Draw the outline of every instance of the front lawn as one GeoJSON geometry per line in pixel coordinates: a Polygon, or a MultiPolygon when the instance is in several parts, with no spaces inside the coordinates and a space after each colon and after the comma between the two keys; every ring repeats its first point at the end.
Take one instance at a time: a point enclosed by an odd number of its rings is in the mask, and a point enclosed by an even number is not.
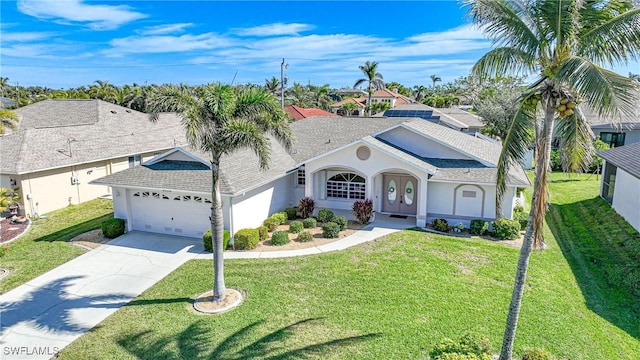
{"type": "Polygon", "coordinates": [[[99,228],[102,221],[112,216],[113,212],[112,201],[104,199],[97,199],[77,205],[71,205],[66,208],[48,213],[45,218],[34,220],[28,232],[13,242],[2,245],[9,250],[2,259],[2,267],[9,269],[11,273],[0,281],[0,293],[3,293],[28,281],[84,253],[86,250],[69,243],[69,240],[78,235],[93,229],[99,228]]]}
{"type": "MultiPolygon", "coordinates": [[[[424,359],[429,349],[443,337],[457,338],[469,330],[489,336],[493,353],[498,352],[513,282],[518,249],[484,239],[462,239],[406,230],[383,239],[338,252],[297,258],[226,261],[226,285],[245,291],[249,296],[240,307],[222,315],[208,316],[197,314],[191,310],[192,297],[212,287],[211,261],[205,260],[190,261],[65,349],[60,356],[64,359],[92,358],[206,359],[288,358],[356,359],[424,359]]],[[[584,265],[585,251],[573,251],[565,258],[567,243],[581,243],[581,232],[559,233],[565,221],[562,216],[552,222],[554,232],[545,227],[548,250],[533,252],[515,347],[518,353],[529,347],[543,348],[562,358],[579,359],[640,359],[639,302],[634,302],[630,290],[624,287],[612,287],[602,280],[603,271],[599,266],[584,265]],[[554,238],[555,232],[560,238],[560,247],[554,238]]],[[[551,212],[557,211],[557,207],[594,198],[594,178],[580,177],[576,183],[554,175],[551,212]],[[577,193],[563,198],[565,186],[575,185],[577,193]]],[[[614,215],[605,208],[597,208],[596,218],[606,219],[614,215]]]]}

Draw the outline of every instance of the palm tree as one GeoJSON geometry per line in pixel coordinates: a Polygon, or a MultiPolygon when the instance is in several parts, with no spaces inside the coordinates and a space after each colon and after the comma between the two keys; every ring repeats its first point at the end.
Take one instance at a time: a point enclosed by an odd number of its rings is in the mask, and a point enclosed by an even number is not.
{"type": "Polygon", "coordinates": [[[358,109],[358,104],[357,106],[355,102],[350,101],[345,103],[340,107],[339,112],[341,115],[346,116],[352,116],[358,109]]]}
{"type": "Polygon", "coordinates": [[[421,85],[417,85],[413,87],[414,92],[413,95],[415,100],[419,102],[421,102],[424,98],[427,91],[427,89],[425,86],[421,85]]]}
{"type": "Polygon", "coordinates": [[[274,95],[279,96],[281,91],[280,80],[275,77],[270,78],[272,79],[265,79],[265,89],[267,90],[274,95]]]}
{"type": "Polygon", "coordinates": [[[5,109],[0,109],[0,135],[6,134],[6,127],[13,131],[17,131],[17,124],[19,120],[18,116],[12,111],[5,109]]]}
{"type": "Polygon", "coordinates": [[[371,98],[373,91],[384,88],[385,87],[382,74],[377,71],[378,63],[374,61],[375,62],[366,61],[364,65],[359,66],[359,68],[363,73],[367,77],[357,80],[353,87],[356,88],[364,83],[368,83],[368,99],[367,103],[368,111],[368,115],[371,116],[372,114],[371,98]]]}
{"type": "Polygon", "coordinates": [[[107,81],[96,80],[93,85],[90,86],[89,92],[94,99],[100,99],[105,101],[112,102],[114,95],[114,86],[107,81]]]}
{"type": "Polygon", "coordinates": [[[482,78],[513,74],[523,71],[537,72],[539,77],[518,100],[517,109],[504,142],[498,166],[497,205],[500,205],[505,186],[507,168],[521,158],[534,136],[536,148],[536,166],[531,210],[517,266],[514,288],[507,318],[500,359],[511,359],[529,258],[533,247],[543,247],[542,229],[544,217],[548,204],[547,192],[552,136],[555,127],[555,133],[561,140],[566,168],[576,171],[589,159],[592,134],[579,105],[582,101],[597,111],[599,115],[613,120],[624,114],[632,114],[635,94],[631,89],[635,86],[630,78],[605,69],[601,65],[621,64],[639,58],[640,46],[640,9],[634,9],[630,1],[504,0],[473,0],[468,2],[473,23],[483,29],[499,45],[483,56],[473,67],[472,74],[482,78]]]}
{"type": "Polygon", "coordinates": [[[430,77],[432,81],[432,89],[435,90],[435,86],[436,82],[440,81],[441,83],[442,79],[434,74],[435,75],[431,75],[430,77]]]}
{"type": "Polygon", "coordinates": [[[637,82],[640,82],[640,74],[636,74],[629,72],[629,77],[637,82]]]}
{"type": "Polygon", "coordinates": [[[180,117],[190,145],[210,154],[211,158],[212,191],[211,220],[212,239],[214,250],[213,259],[214,277],[213,292],[215,301],[225,300],[226,288],[224,281],[223,246],[223,218],[220,188],[220,169],[222,156],[228,155],[241,148],[250,148],[258,156],[260,165],[263,169],[268,167],[270,159],[270,143],[268,135],[275,137],[287,150],[291,148],[293,136],[288,124],[288,118],[275,97],[263,88],[249,87],[239,90],[229,85],[219,84],[210,84],[191,88],[185,85],[167,85],[160,88],[148,98],[151,121],[157,121],[160,112],[173,111],[180,117]]]}

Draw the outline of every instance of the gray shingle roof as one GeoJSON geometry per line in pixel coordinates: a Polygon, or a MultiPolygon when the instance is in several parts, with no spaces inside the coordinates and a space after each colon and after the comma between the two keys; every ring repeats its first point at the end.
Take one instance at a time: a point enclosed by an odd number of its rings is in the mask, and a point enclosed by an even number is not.
{"type": "Polygon", "coordinates": [[[623,124],[625,129],[636,129],[640,127],[640,91],[636,91],[634,95],[636,99],[635,113],[630,115],[625,115],[620,119],[612,119],[600,116],[596,111],[585,102],[579,106],[587,122],[594,127],[607,128],[614,128],[623,124]]]}
{"type": "Polygon", "coordinates": [[[157,123],[152,123],[146,114],[99,100],[47,100],[15,110],[21,119],[19,131],[0,137],[1,158],[0,173],[26,173],[77,164],[109,159],[147,152],[165,150],[185,143],[185,135],[178,117],[173,114],[162,114],[157,123]]]}
{"type": "Polygon", "coordinates": [[[624,170],[637,178],[640,178],[640,142],[637,142],[597,153],[608,162],[624,170]]]}
{"type": "Polygon", "coordinates": [[[366,143],[381,150],[394,155],[402,160],[411,164],[419,168],[421,168],[432,174],[438,169],[431,164],[425,161],[421,158],[412,154],[389,143],[373,137],[372,136],[368,136],[362,139],[366,143]]]}
{"type": "Polygon", "coordinates": [[[470,113],[464,110],[457,108],[434,108],[433,116],[439,116],[441,121],[449,124],[458,128],[465,128],[474,127],[478,128],[484,126],[484,124],[479,116],[470,113]]]}

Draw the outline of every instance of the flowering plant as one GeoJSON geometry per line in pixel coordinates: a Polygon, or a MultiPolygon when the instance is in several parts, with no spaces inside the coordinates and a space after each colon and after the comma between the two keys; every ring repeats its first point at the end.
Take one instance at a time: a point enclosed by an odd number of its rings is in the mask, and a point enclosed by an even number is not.
{"type": "Polygon", "coordinates": [[[454,228],[456,232],[460,232],[465,229],[465,225],[463,223],[459,222],[454,225],[454,228]]]}

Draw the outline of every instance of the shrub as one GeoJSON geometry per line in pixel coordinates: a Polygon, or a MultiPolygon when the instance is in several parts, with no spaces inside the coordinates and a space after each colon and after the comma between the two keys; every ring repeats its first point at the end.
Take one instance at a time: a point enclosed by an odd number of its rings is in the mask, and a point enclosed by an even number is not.
{"type": "Polygon", "coordinates": [[[518,221],[505,218],[500,218],[493,222],[493,231],[494,235],[500,239],[505,240],[512,240],[518,238],[520,233],[520,224],[518,221]]]}
{"type": "Polygon", "coordinates": [[[249,250],[255,248],[259,241],[259,233],[257,229],[240,229],[235,235],[234,240],[234,244],[236,249],[243,250],[249,250]]]}
{"type": "Polygon", "coordinates": [[[266,240],[268,237],[268,233],[269,231],[267,227],[265,226],[260,226],[255,230],[258,230],[259,236],[259,240],[262,241],[266,240]]]}
{"type": "MultiPolygon", "coordinates": [[[[203,245],[205,250],[209,252],[213,252],[212,233],[211,229],[208,229],[203,235],[203,245]]],[[[223,233],[223,251],[227,249],[230,239],[230,234],[229,230],[224,230],[223,233]]]]}
{"type": "Polygon", "coordinates": [[[491,358],[488,339],[477,335],[468,333],[463,336],[457,341],[449,339],[444,339],[435,345],[433,349],[429,353],[429,357],[434,360],[490,360],[491,358]]]}
{"type": "Polygon", "coordinates": [[[263,226],[267,227],[267,228],[269,232],[273,232],[278,226],[279,224],[277,220],[271,217],[264,220],[263,225],[263,226]]]}
{"type": "Polygon", "coordinates": [[[327,209],[320,209],[317,215],[317,219],[319,222],[326,223],[333,221],[334,216],[335,216],[333,212],[331,210],[327,209]]]}
{"type": "Polygon", "coordinates": [[[526,349],[523,354],[521,359],[524,360],[553,360],[554,358],[550,353],[542,349],[526,349]]]}
{"type": "Polygon", "coordinates": [[[479,219],[474,219],[470,221],[470,225],[469,232],[472,234],[477,235],[481,235],[485,234],[488,229],[488,224],[486,221],[479,219]]]}
{"type": "Polygon", "coordinates": [[[295,220],[297,216],[297,209],[294,207],[288,207],[284,209],[285,214],[286,213],[288,221],[289,220],[295,220]]]}
{"type": "Polygon", "coordinates": [[[300,232],[297,237],[296,241],[301,242],[308,242],[313,240],[313,236],[311,233],[311,232],[305,230],[305,231],[300,232]]]}
{"type": "Polygon", "coordinates": [[[312,218],[310,217],[303,220],[303,227],[306,228],[314,228],[317,226],[317,222],[315,218],[312,218]]]}
{"type": "Polygon", "coordinates": [[[516,213],[524,212],[524,207],[521,205],[516,205],[515,207],[514,205],[513,212],[516,213]]]}
{"type": "Polygon", "coordinates": [[[445,232],[449,231],[449,228],[448,223],[446,219],[438,218],[432,220],[432,225],[433,229],[438,231],[445,232]]]}
{"type": "Polygon", "coordinates": [[[112,239],[124,234],[125,230],[125,221],[121,219],[116,218],[112,218],[106,220],[101,223],[101,227],[103,235],[108,238],[112,239]]]}
{"type": "Polygon", "coordinates": [[[552,170],[555,171],[561,171],[562,169],[562,164],[561,160],[560,151],[557,149],[552,149],[550,153],[550,165],[552,170]]]}
{"type": "Polygon", "coordinates": [[[355,201],[352,207],[352,213],[357,219],[359,223],[365,225],[369,223],[373,215],[373,205],[372,201],[368,199],[360,200],[355,201]]]}
{"type": "Polygon", "coordinates": [[[339,237],[340,227],[341,226],[334,222],[329,222],[324,224],[322,228],[323,232],[323,237],[326,238],[335,238],[339,237]]]}
{"type": "Polygon", "coordinates": [[[303,197],[299,202],[297,209],[298,215],[299,213],[302,218],[306,218],[312,215],[315,208],[315,202],[312,198],[308,197],[303,197]]]}
{"type": "Polygon", "coordinates": [[[519,223],[520,229],[521,230],[525,230],[528,220],[529,216],[530,215],[524,212],[514,212],[513,216],[513,220],[517,221],[519,223]]]}
{"type": "Polygon", "coordinates": [[[303,225],[302,221],[299,221],[295,220],[297,221],[292,221],[289,225],[289,232],[292,233],[298,233],[302,231],[303,229],[303,225]]]}
{"type": "Polygon", "coordinates": [[[287,221],[287,214],[284,212],[279,212],[272,214],[270,217],[278,222],[278,225],[285,224],[287,221]]]}
{"type": "Polygon", "coordinates": [[[283,231],[274,231],[271,237],[271,245],[278,246],[284,245],[290,242],[290,240],[287,232],[283,231]]]}
{"type": "Polygon", "coordinates": [[[332,221],[336,223],[340,226],[340,230],[344,230],[347,228],[348,222],[347,218],[343,216],[335,216],[332,221]]]}

